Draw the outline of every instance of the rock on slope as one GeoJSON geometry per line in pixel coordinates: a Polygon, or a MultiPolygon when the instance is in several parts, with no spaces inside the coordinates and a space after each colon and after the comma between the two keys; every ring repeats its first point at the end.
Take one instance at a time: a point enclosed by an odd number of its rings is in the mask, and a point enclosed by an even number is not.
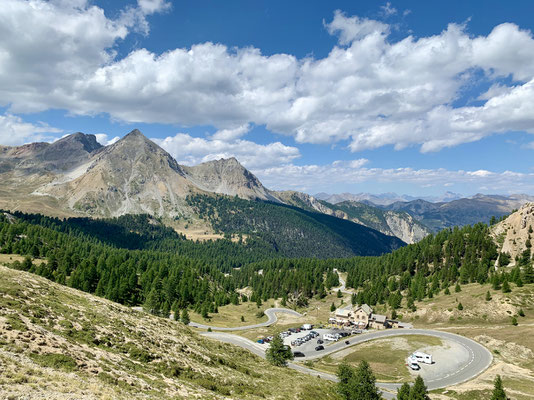
{"type": "Polygon", "coordinates": [[[331,383],[289,370],[272,367],[263,360],[240,348],[202,338],[180,323],[149,315],[51,282],[38,276],[0,266],[0,398],[63,399],[189,399],[193,398],[212,399],[317,399],[335,399],[334,387],[331,383]]]}
{"type": "Polygon", "coordinates": [[[495,238],[497,243],[501,246],[500,251],[505,252],[511,255],[513,260],[518,255],[522,253],[527,247],[527,240],[534,241],[534,203],[526,203],[517,211],[513,213],[505,219],[492,227],[491,231],[495,238]]]}

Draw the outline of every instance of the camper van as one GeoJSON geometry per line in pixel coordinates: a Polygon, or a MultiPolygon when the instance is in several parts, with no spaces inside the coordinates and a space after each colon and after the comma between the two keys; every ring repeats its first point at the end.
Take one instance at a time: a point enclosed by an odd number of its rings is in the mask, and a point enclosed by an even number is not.
{"type": "Polygon", "coordinates": [[[412,354],[411,358],[415,360],[419,363],[433,364],[432,358],[432,356],[428,354],[420,352],[416,352],[412,354]]]}

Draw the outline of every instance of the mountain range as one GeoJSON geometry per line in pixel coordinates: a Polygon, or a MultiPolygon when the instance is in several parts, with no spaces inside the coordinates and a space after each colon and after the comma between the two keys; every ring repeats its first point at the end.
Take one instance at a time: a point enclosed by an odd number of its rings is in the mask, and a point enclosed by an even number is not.
{"type": "Polygon", "coordinates": [[[14,147],[0,147],[0,177],[4,183],[0,193],[0,208],[14,211],[37,212],[53,216],[107,218],[130,214],[148,214],[158,217],[181,233],[197,233],[196,239],[246,236],[246,240],[259,240],[285,256],[345,257],[355,255],[373,255],[385,253],[402,246],[403,242],[396,237],[356,223],[321,213],[303,209],[284,202],[281,195],[265,188],[257,178],[234,158],[211,161],[195,166],[179,165],[172,156],[136,129],[113,144],[101,147],[94,135],[75,133],[52,143],[37,143],[14,147]]]}
{"type": "MultiPolygon", "coordinates": [[[[272,242],[276,236],[274,229],[283,226],[287,235],[293,229],[312,240],[310,231],[323,232],[331,239],[331,255],[379,254],[400,246],[390,237],[395,237],[406,243],[417,242],[430,233],[448,227],[489,221],[492,216],[501,217],[534,198],[525,195],[503,196],[478,195],[468,198],[459,198],[458,194],[448,192],[439,198],[425,199],[388,193],[379,195],[342,193],[331,195],[321,193],[314,196],[296,191],[272,191],[263,186],[260,180],[233,158],[210,161],[194,166],[179,165],[169,153],[147,138],[138,130],[134,130],[112,145],[104,146],[98,143],[95,136],[78,132],[51,143],[33,143],[13,147],[0,145],[0,174],[3,184],[0,188],[0,208],[64,217],[83,217],[106,218],[130,214],[147,214],[163,218],[166,224],[194,239],[212,239],[226,236],[270,234],[272,242]],[[342,237],[350,231],[349,238],[367,243],[370,236],[379,244],[368,253],[362,247],[350,244],[342,237]],[[223,200],[221,196],[236,197],[243,200],[267,202],[268,206],[243,207],[246,203],[223,200]],[[202,199],[218,218],[200,212],[198,205],[191,202],[191,198],[202,199]],[[205,197],[219,196],[216,204],[211,200],[206,203],[205,197]],[[230,207],[242,207],[238,214],[230,207]],[[263,215],[261,220],[251,212],[263,215]],[[316,214],[329,216],[319,218],[316,214]],[[370,230],[362,230],[362,225],[370,230]]],[[[289,243],[296,243],[296,234],[293,238],[289,243]]]]}
{"type": "Polygon", "coordinates": [[[355,194],[346,192],[338,194],[330,194],[322,192],[314,195],[316,198],[335,204],[346,201],[350,201],[361,202],[373,205],[379,205],[386,206],[396,202],[407,202],[420,199],[431,202],[446,202],[461,199],[462,195],[448,191],[440,196],[426,196],[418,197],[407,195],[400,195],[392,192],[379,194],[363,193],[359,193],[355,194]]]}

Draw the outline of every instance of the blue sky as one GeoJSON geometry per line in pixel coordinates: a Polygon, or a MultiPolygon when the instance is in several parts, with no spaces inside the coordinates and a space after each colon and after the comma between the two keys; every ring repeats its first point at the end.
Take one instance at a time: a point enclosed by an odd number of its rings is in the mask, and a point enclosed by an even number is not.
{"type": "Polygon", "coordinates": [[[50,141],[77,131],[96,134],[102,144],[110,143],[137,127],[171,153],[180,163],[193,164],[217,158],[235,156],[270,188],[322,192],[394,192],[419,196],[438,195],[447,191],[470,195],[477,193],[534,193],[534,36],[534,3],[524,0],[509,4],[502,1],[395,2],[365,1],[300,2],[274,1],[203,1],[187,2],[156,0],[119,1],[5,0],[0,13],[0,144],[16,145],[39,140],[50,141]]]}

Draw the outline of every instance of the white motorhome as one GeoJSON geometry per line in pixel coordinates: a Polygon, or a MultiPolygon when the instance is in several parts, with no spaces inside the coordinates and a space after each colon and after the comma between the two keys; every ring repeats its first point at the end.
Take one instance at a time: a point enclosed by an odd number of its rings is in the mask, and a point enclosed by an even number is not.
{"type": "Polygon", "coordinates": [[[418,363],[422,363],[431,364],[433,363],[432,359],[432,355],[420,352],[416,352],[412,354],[411,358],[417,360],[418,363]]]}
{"type": "Polygon", "coordinates": [[[324,340],[332,341],[336,341],[339,340],[340,336],[337,334],[324,334],[323,337],[324,340]]]}

